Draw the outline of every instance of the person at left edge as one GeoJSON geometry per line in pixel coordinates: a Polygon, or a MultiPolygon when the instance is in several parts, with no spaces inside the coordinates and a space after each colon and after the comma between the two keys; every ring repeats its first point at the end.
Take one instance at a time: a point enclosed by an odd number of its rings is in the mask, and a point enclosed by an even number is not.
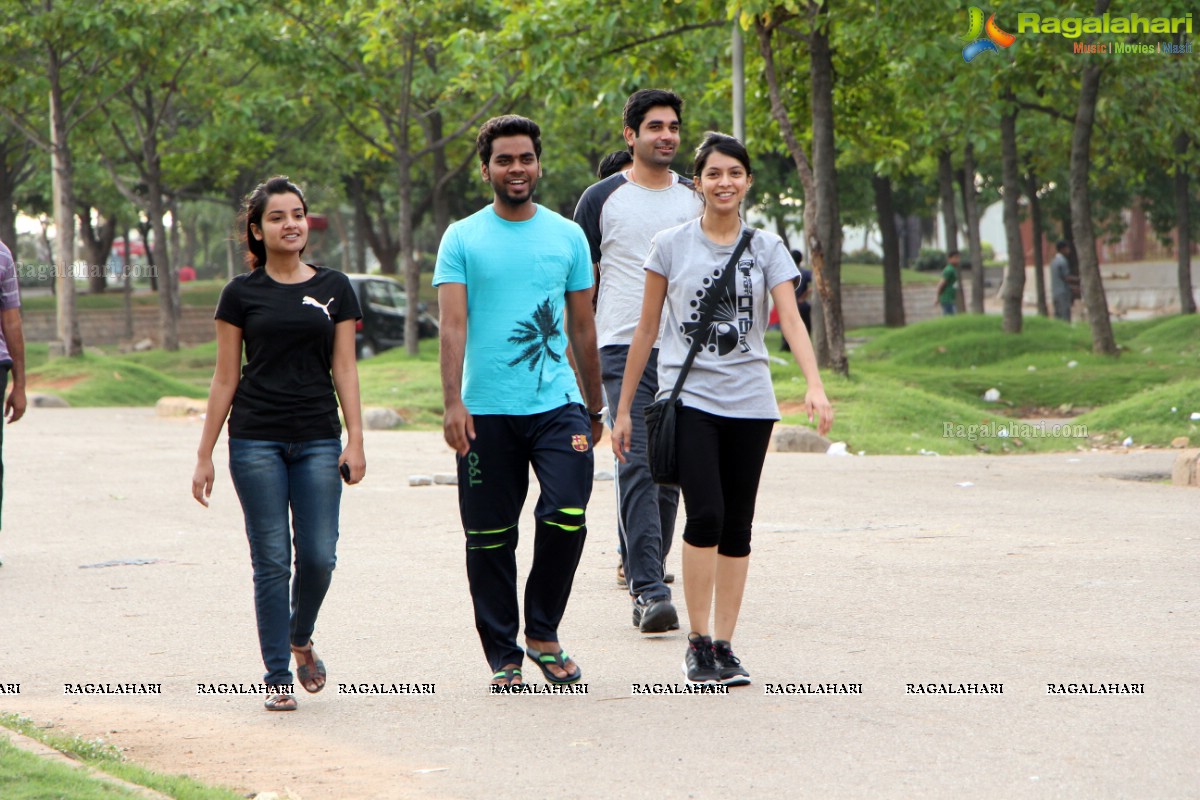
{"type": "Polygon", "coordinates": [[[527,654],[550,683],[570,683],[580,679],[582,671],[559,644],[559,631],[586,536],[586,510],[593,482],[593,445],[602,436],[602,393],[592,303],[592,270],[587,241],[579,226],[532,200],[541,173],[540,127],[530,119],[508,114],[484,122],[476,140],[482,179],[491,185],[493,203],[449,227],[440,244],[433,281],[439,296],[441,375],[445,407],[444,438],[457,455],[459,507],[465,536],[467,574],[477,629],[495,686],[520,685],[522,660],[527,654]],[[518,521],[528,490],[530,465],[541,487],[536,507],[533,560],[524,590],[525,650],[516,642],[520,620],[516,579],[518,521]],[[565,354],[568,341],[580,377],[578,382],[565,354]]]}
{"type": "Polygon", "coordinates": [[[254,597],[260,647],[266,671],[264,682],[274,688],[264,703],[271,712],[296,710],[289,660],[295,654],[299,681],[307,692],[318,692],[326,685],[326,668],[314,651],[311,636],[335,566],[342,482],[341,465],[349,466],[348,484],[361,482],[366,469],[355,348],[355,322],[362,316],[355,294],[345,274],[301,261],[308,237],[307,206],[300,188],[283,176],[261,183],[246,199],[243,212],[250,270],[225,285],[216,310],[217,358],[192,487],[195,499],[207,507],[214,480],[212,452],[227,416],[230,473],[244,512],[254,576],[254,597]],[[339,400],[346,424],[347,444],[342,448],[339,400]],[[245,365],[238,377],[244,346],[245,365]],[[295,575],[291,548],[295,546],[295,575]]]}
{"type": "MultiPolygon", "coordinates": [[[[27,404],[25,386],[25,349],[20,306],[20,295],[15,265],[11,253],[4,242],[0,241],[0,397],[4,396],[6,385],[11,374],[12,388],[4,402],[3,417],[0,421],[0,451],[3,445],[3,426],[7,423],[14,423],[23,417],[27,404]]],[[[3,502],[3,461],[0,457],[0,507],[3,502]]]]}

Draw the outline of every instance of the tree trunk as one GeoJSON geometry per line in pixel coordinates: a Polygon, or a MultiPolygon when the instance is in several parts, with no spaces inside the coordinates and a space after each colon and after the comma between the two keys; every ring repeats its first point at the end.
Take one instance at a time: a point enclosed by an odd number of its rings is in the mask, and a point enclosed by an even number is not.
{"type": "Polygon", "coordinates": [[[80,209],[78,216],[87,269],[89,293],[96,294],[105,293],[107,286],[107,264],[117,232],[117,220],[113,218],[105,218],[98,231],[91,223],[92,208],[86,205],[80,209]]]}
{"type": "MultiPolygon", "coordinates": [[[[950,148],[944,148],[938,154],[938,174],[941,210],[942,210],[945,245],[947,254],[958,250],[958,225],[955,200],[952,159],[950,148]]],[[[965,288],[961,276],[956,286],[956,309],[960,314],[966,310],[965,288]]]]}
{"type": "MultiPolygon", "coordinates": [[[[1078,259],[1083,301],[1087,312],[1094,352],[1109,355],[1118,355],[1118,350],[1113,333],[1097,257],[1088,180],[1091,165],[1090,144],[1101,77],[1101,65],[1094,60],[1085,60],[1081,73],[1081,87],[1071,144],[1069,179],[1073,238],[1078,259]]],[[[1109,5],[1108,0],[1098,0],[1096,16],[1102,15],[1109,5]]]]}
{"type": "Polygon", "coordinates": [[[377,222],[371,211],[372,207],[383,208],[384,204],[378,193],[368,192],[363,181],[357,177],[344,178],[344,185],[355,207],[355,225],[380,263],[380,272],[386,275],[397,275],[397,264],[403,245],[403,236],[393,239],[387,218],[381,214],[377,222]]]}
{"type": "MultiPolygon", "coordinates": [[[[449,169],[447,162],[445,145],[434,149],[432,153],[433,169],[432,210],[435,236],[439,242],[450,224],[449,169]]],[[[440,141],[443,137],[443,121],[441,113],[433,113],[430,120],[430,134],[433,141],[440,141]]]]}
{"type": "Polygon", "coordinates": [[[178,336],[179,318],[178,285],[171,261],[168,234],[163,221],[165,210],[158,181],[152,178],[147,187],[149,216],[154,238],[155,266],[158,277],[158,285],[161,337],[161,347],[168,352],[179,351],[179,340],[178,336]]]}
{"type": "Polygon", "coordinates": [[[872,178],[876,212],[881,235],[883,254],[884,303],[885,323],[888,327],[903,327],[906,323],[902,291],[899,243],[896,229],[892,187],[890,178],[875,174],[872,178]]]}
{"type": "Polygon", "coordinates": [[[12,252],[14,260],[19,260],[18,249],[18,236],[16,226],[17,212],[15,202],[15,194],[23,177],[28,160],[27,147],[20,156],[13,156],[14,148],[8,140],[0,139],[0,241],[4,242],[12,252]]]}
{"type": "Polygon", "coordinates": [[[150,222],[144,218],[139,220],[138,225],[138,229],[144,248],[147,265],[147,270],[151,291],[158,292],[160,285],[156,265],[155,252],[151,245],[151,235],[152,227],[150,222]]]}
{"type": "Polygon", "coordinates": [[[1181,132],[1175,139],[1176,166],[1175,183],[1176,238],[1178,281],[1182,314],[1196,314],[1196,306],[1191,275],[1190,199],[1189,177],[1186,157],[1190,144],[1190,136],[1185,132],[1181,132]]]}
{"type": "Polygon", "coordinates": [[[407,309],[404,332],[406,353],[413,356],[417,355],[419,350],[419,316],[418,312],[420,287],[419,266],[414,256],[413,230],[414,226],[413,190],[411,175],[412,164],[408,152],[401,152],[398,162],[399,222],[399,241],[402,255],[405,290],[407,299],[407,309]]]}
{"type": "Polygon", "coordinates": [[[353,271],[353,267],[351,259],[351,253],[352,247],[345,216],[340,208],[335,208],[332,215],[335,227],[339,238],[341,262],[341,270],[345,273],[349,273],[353,271]]]}
{"type": "Polygon", "coordinates": [[[1020,192],[1019,169],[1016,140],[1016,111],[1011,90],[1004,97],[1005,108],[1000,119],[1000,130],[1002,155],[1004,223],[1008,250],[1008,262],[1003,283],[1002,299],[1003,303],[1003,331],[1007,333],[1020,333],[1022,329],[1022,301],[1025,279],[1025,267],[1023,247],[1020,233],[1019,202],[1020,192]]]}
{"type": "Polygon", "coordinates": [[[125,252],[122,271],[123,285],[123,305],[125,325],[124,339],[131,342],[134,336],[132,293],[132,277],[130,249],[132,229],[126,229],[125,234],[125,252]]]}
{"type": "Polygon", "coordinates": [[[1032,166],[1027,174],[1027,196],[1029,201],[1032,224],[1033,255],[1038,314],[1044,317],[1050,316],[1046,295],[1044,268],[1043,246],[1044,234],[1039,200],[1037,195],[1038,185],[1032,166]]]}
{"type": "Polygon", "coordinates": [[[980,212],[978,208],[975,180],[974,147],[969,141],[964,148],[964,164],[960,179],[960,185],[966,221],[970,263],[973,277],[971,299],[971,312],[979,314],[984,314],[985,286],[985,266],[983,262],[980,226],[980,212]]]}
{"type": "Polygon", "coordinates": [[[815,236],[808,238],[815,284],[824,307],[824,322],[829,348],[829,363],[833,370],[844,376],[849,376],[849,365],[845,349],[844,323],[841,304],[840,264],[841,254],[841,229],[838,206],[833,95],[834,74],[830,45],[830,25],[827,2],[809,2],[810,15],[813,23],[810,38],[813,154],[813,175],[815,183],[817,203],[815,236]]]}
{"type": "Polygon", "coordinates": [[[52,165],[52,190],[56,236],[55,259],[55,279],[57,322],[57,331],[64,356],[77,357],[82,355],[83,348],[77,311],[73,267],[75,259],[75,227],[73,173],[66,121],[63,117],[63,99],[59,76],[58,52],[50,48],[50,138],[52,165]]]}
{"type": "Polygon", "coordinates": [[[783,101],[774,65],[774,52],[772,42],[773,27],[769,27],[760,16],[755,21],[755,29],[764,63],[764,76],[768,89],[771,105],[771,114],[779,126],[782,137],[795,166],[804,193],[803,216],[806,248],[809,265],[813,272],[818,291],[812,303],[812,341],[819,365],[826,367],[832,364],[825,322],[825,302],[817,279],[818,267],[812,248],[812,242],[816,240],[818,200],[814,176],[805,152],[796,135],[787,109],[783,101]]]}

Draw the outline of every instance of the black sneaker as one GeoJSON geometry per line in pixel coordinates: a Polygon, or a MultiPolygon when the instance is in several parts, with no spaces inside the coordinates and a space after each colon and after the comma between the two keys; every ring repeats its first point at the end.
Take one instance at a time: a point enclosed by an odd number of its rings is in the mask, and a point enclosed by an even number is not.
{"type": "Polygon", "coordinates": [[[711,638],[694,633],[688,633],[688,646],[682,668],[687,680],[692,683],[711,684],[720,683],[720,678],[714,657],[711,638]]]}
{"type": "Polygon", "coordinates": [[[740,660],[733,654],[729,641],[715,640],[712,644],[713,655],[720,682],[727,686],[749,685],[751,681],[747,670],[742,666],[740,660]]]}
{"type": "Polygon", "coordinates": [[[638,627],[641,633],[662,633],[679,628],[678,615],[675,608],[669,599],[661,598],[649,599],[645,604],[640,596],[634,601],[633,606],[632,618],[634,626],[638,627]]]}

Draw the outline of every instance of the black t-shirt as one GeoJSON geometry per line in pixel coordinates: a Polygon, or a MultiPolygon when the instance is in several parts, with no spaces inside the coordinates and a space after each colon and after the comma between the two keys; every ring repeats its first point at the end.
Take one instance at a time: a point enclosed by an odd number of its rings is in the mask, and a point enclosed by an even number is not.
{"type": "Polygon", "coordinates": [[[362,317],[358,301],[348,278],[340,272],[315,266],[316,275],[299,284],[281,284],[270,278],[262,267],[236,277],[224,287],[214,317],[242,329],[246,360],[229,416],[228,435],[233,438],[291,442],[340,437],[341,429],[331,371],[335,323],[362,317]]]}

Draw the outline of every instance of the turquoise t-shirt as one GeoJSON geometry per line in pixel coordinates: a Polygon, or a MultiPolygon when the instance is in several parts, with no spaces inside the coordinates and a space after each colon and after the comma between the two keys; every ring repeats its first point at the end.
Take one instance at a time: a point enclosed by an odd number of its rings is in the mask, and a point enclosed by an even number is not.
{"type": "Polygon", "coordinates": [[[519,223],[503,220],[490,205],[449,227],[440,245],[432,284],[459,283],[467,285],[467,321],[462,398],[470,414],[532,415],[573,402],[583,403],[574,374],[566,358],[567,337],[564,328],[565,293],[593,287],[589,248],[581,227],[551,210],[536,204],[533,218],[519,223]]]}

